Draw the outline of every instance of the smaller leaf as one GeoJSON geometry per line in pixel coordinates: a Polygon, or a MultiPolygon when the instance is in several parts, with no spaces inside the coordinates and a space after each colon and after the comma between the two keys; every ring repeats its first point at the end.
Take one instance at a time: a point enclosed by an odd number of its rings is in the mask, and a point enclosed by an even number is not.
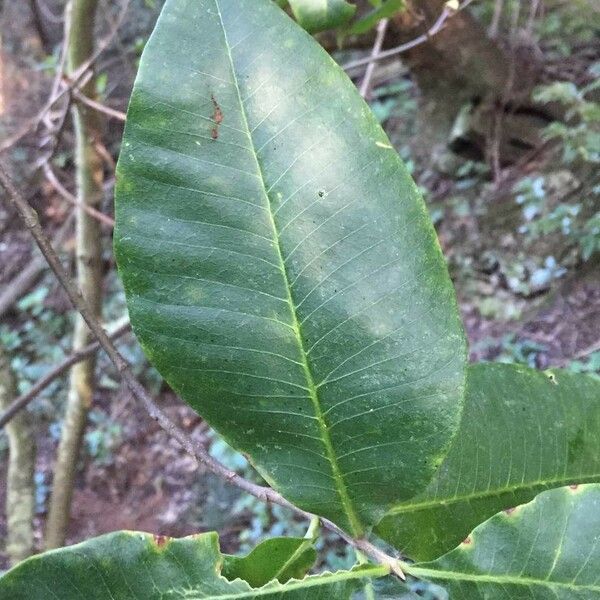
{"type": "Polygon", "coordinates": [[[275,579],[284,584],[290,579],[301,579],[305,576],[316,561],[317,553],[310,540],[302,538],[279,537],[265,540],[244,557],[230,556],[226,555],[222,575],[231,581],[237,578],[245,580],[253,587],[260,587],[275,579]]]}
{"type": "Polygon", "coordinates": [[[577,598],[583,600],[600,600],[600,543],[600,485],[592,484],[542,492],[533,502],[513,510],[500,513],[475,529],[459,547],[434,562],[405,566],[407,572],[416,577],[434,581],[444,586],[452,599],[464,600],[538,599],[571,600],[577,598]]]}
{"type": "Polygon", "coordinates": [[[367,32],[377,25],[380,20],[391,17],[397,12],[401,10],[405,7],[405,0],[387,0],[373,10],[368,13],[363,17],[357,20],[348,30],[349,34],[359,35],[367,32]]]}
{"type": "Polygon", "coordinates": [[[452,549],[477,525],[498,512],[530,501],[543,491],[572,484],[600,482],[600,381],[585,375],[570,373],[560,369],[542,372],[517,365],[484,363],[469,366],[466,399],[461,425],[450,452],[428,489],[421,495],[395,507],[376,528],[377,534],[414,560],[431,560],[452,549]]]}
{"type": "Polygon", "coordinates": [[[35,556],[23,562],[0,578],[0,600],[200,600],[222,599],[237,600],[348,600],[354,591],[371,579],[387,575],[388,571],[385,567],[365,566],[349,571],[341,571],[303,578],[283,585],[275,580],[260,588],[252,588],[248,582],[241,579],[229,581],[220,574],[227,559],[219,551],[217,533],[208,533],[177,540],[135,532],[116,532],[70,547],[35,556]]]}
{"type": "Polygon", "coordinates": [[[355,6],[343,0],[289,0],[292,11],[299,24],[310,33],[314,33],[338,27],[345,24],[353,17],[356,10],[355,6]]]}

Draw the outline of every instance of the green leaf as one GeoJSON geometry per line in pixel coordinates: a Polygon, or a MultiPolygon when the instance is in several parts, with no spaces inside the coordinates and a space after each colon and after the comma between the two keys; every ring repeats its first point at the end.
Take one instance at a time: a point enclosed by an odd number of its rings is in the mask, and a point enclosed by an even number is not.
{"type": "Polygon", "coordinates": [[[275,579],[282,583],[286,582],[290,579],[302,579],[317,560],[317,553],[312,544],[312,540],[301,538],[280,537],[268,539],[254,548],[246,557],[226,556],[222,574],[228,579],[232,580],[238,578],[245,580],[253,587],[260,587],[275,579]]]}
{"type": "Polygon", "coordinates": [[[453,446],[437,476],[423,495],[412,501],[399,505],[377,527],[378,534],[414,559],[429,560],[452,549],[478,524],[498,512],[530,501],[541,491],[570,484],[600,481],[600,384],[597,379],[560,370],[541,372],[515,365],[479,364],[468,369],[466,400],[462,423],[453,446]]]}
{"type": "Polygon", "coordinates": [[[389,18],[405,7],[405,0],[387,0],[378,7],[368,13],[363,17],[359,19],[348,28],[348,33],[357,35],[366,33],[376,26],[379,21],[383,19],[389,18]]]}
{"type": "Polygon", "coordinates": [[[385,567],[365,567],[351,571],[342,571],[292,581],[285,585],[275,582],[254,590],[247,582],[240,579],[229,581],[220,574],[224,558],[218,547],[218,535],[211,533],[175,540],[140,533],[120,532],[111,534],[74,546],[36,556],[20,564],[0,579],[0,598],[9,600],[209,600],[215,598],[231,600],[244,599],[311,600],[348,599],[351,593],[369,577],[378,577],[385,574],[385,567]]]}
{"type": "Polygon", "coordinates": [[[430,579],[444,586],[452,599],[469,600],[497,600],[514,599],[595,600],[600,598],[600,485],[588,485],[549,491],[540,495],[532,502],[507,513],[500,513],[476,529],[461,546],[434,562],[407,567],[408,572],[416,577],[430,579]]]}
{"type": "Polygon", "coordinates": [[[338,27],[347,23],[354,15],[357,7],[343,0],[289,0],[292,11],[299,24],[310,33],[314,33],[338,27]]]}
{"type": "Polygon", "coordinates": [[[459,423],[463,392],[465,345],[454,293],[427,210],[406,169],[350,80],[312,38],[269,0],[169,0],[145,51],[131,102],[118,172],[116,251],[134,329],[150,359],[173,388],[236,448],[246,454],[266,480],[296,505],[329,518],[356,536],[381,519],[388,508],[423,491],[442,461],[459,423]]]}

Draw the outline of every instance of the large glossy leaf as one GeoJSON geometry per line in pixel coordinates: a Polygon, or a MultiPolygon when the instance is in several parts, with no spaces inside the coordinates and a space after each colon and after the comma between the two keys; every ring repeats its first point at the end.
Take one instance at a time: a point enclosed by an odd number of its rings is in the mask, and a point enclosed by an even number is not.
{"type": "Polygon", "coordinates": [[[285,585],[273,582],[256,589],[240,578],[230,582],[220,574],[224,558],[219,552],[217,535],[212,533],[176,540],[129,532],[120,532],[101,537],[82,544],[36,556],[22,563],[0,579],[0,599],[5,600],[205,600],[215,599],[240,600],[268,599],[279,600],[345,600],[368,578],[381,576],[386,570],[379,567],[368,567],[353,571],[343,571],[291,581],[285,585]]]}
{"type": "Polygon", "coordinates": [[[309,32],[313,33],[337,27],[346,23],[350,20],[356,11],[356,6],[344,0],[289,0],[292,11],[299,23],[309,32]]]}
{"type": "Polygon", "coordinates": [[[448,589],[450,600],[600,600],[600,485],[589,485],[544,492],[529,504],[506,513],[501,513],[474,530],[461,546],[434,562],[407,567],[413,576],[434,580],[448,589]]]}
{"type": "Polygon", "coordinates": [[[286,537],[278,537],[265,540],[244,557],[226,556],[223,568],[223,575],[228,579],[232,580],[237,578],[245,580],[253,587],[259,587],[273,580],[284,583],[293,578],[302,579],[316,562],[317,554],[310,539],[286,537]]]}
{"type": "Polygon", "coordinates": [[[541,491],[570,484],[600,481],[600,381],[584,375],[576,375],[560,370],[545,373],[514,365],[480,364],[468,368],[467,394],[462,423],[451,450],[439,473],[423,495],[396,508],[377,527],[378,534],[413,558],[428,560],[447,552],[463,540],[473,527],[500,511],[530,501],[541,491]]]}
{"type": "Polygon", "coordinates": [[[298,506],[329,517],[357,536],[382,517],[387,508],[422,491],[440,465],[459,422],[463,392],[465,346],[453,290],[427,211],[402,162],[348,78],[322,48],[270,0],[169,0],[145,51],[131,102],[118,172],[116,251],[127,294],[132,324],[147,354],[170,384],[236,448],[246,453],[267,480],[298,506]]]}

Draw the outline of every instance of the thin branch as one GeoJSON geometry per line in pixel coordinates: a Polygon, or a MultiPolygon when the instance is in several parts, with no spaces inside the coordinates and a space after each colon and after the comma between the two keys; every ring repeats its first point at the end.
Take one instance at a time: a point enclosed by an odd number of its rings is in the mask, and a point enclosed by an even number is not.
{"type": "MultiPolygon", "coordinates": [[[[78,352],[72,354],[67,357],[59,364],[43,377],[34,384],[31,389],[14,400],[11,404],[0,416],[0,428],[2,428],[16,416],[20,411],[24,409],[45,389],[68,370],[73,365],[84,360],[95,353],[100,349],[100,345],[97,341],[90,344],[78,352]]],[[[109,336],[111,340],[116,340],[130,330],[130,324],[127,322],[119,327],[109,336]]]]}
{"type": "MultiPolygon", "coordinates": [[[[35,256],[30,259],[28,264],[12,279],[7,284],[3,286],[3,290],[0,294],[0,319],[4,316],[25,293],[27,293],[40,277],[47,267],[47,263],[43,256],[35,256]]],[[[53,240],[53,245],[60,248],[64,243],[70,234],[74,216],[70,214],[61,226],[53,240]]]]}
{"type": "Polygon", "coordinates": [[[124,122],[126,118],[126,114],[124,112],[116,110],[88,97],[81,93],[78,89],[73,89],[73,95],[77,101],[103,114],[122,122],[124,122]]]}
{"type": "MultiPolygon", "coordinates": [[[[63,80],[65,73],[65,69],[68,52],[68,48],[70,41],[70,30],[69,23],[71,22],[72,10],[72,0],[69,0],[65,6],[64,11],[64,30],[65,34],[63,40],[61,48],[60,57],[53,82],[51,87],[50,98],[56,97],[63,84],[63,80]]],[[[48,112],[42,117],[48,129],[52,128],[52,123],[48,112]]]]}
{"type": "Polygon", "coordinates": [[[130,0],[124,0],[121,9],[119,16],[107,36],[99,43],[97,48],[90,58],[80,66],[77,70],[69,79],[61,78],[62,85],[56,93],[51,95],[40,111],[32,118],[28,120],[25,124],[16,134],[5,140],[0,145],[0,152],[8,150],[23,138],[38,127],[57,102],[67,94],[71,94],[72,90],[82,87],[88,82],[91,75],[89,70],[110,45],[117,34],[122,24],[129,7],[130,0]]]}
{"type": "Polygon", "coordinates": [[[54,14],[48,6],[41,0],[34,0],[36,4],[40,9],[44,16],[47,20],[54,24],[61,24],[63,21],[63,15],[59,14],[58,15],[54,14]]]}
{"type": "Polygon", "coordinates": [[[93,218],[103,223],[112,228],[114,227],[115,223],[114,219],[91,206],[83,204],[70,192],[68,191],[58,179],[49,163],[46,160],[42,166],[45,177],[52,186],[62,198],[74,206],[80,207],[93,218]]]}
{"type": "Polygon", "coordinates": [[[489,37],[495,40],[498,36],[502,14],[504,7],[504,0],[495,0],[494,10],[491,23],[488,32],[489,37]]]}
{"type": "Polygon", "coordinates": [[[530,10],[526,30],[529,35],[533,35],[533,32],[535,24],[535,20],[538,14],[540,6],[540,0],[530,0],[530,10]]]}
{"type": "MultiPolygon", "coordinates": [[[[7,201],[15,207],[21,219],[34,238],[52,270],[67,293],[73,305],[81,315],[117,370],[133,396],[144,408],[151,418],[157,422],[164,431],[179,443],[181,447],[211,472],[264,502],[276,504],[290,509],[297,515],[309,520],[316,516],[297,507],[288,501],[272,488],[258,485],[245,479],[210,456],[205,448],[191,440],[182,430],[178,428],[156,404],[132,372],[129,364],[117,349],[91,310],[75,284],[66,271],[42,229],[37,215],[15,186],[7,172],[4,165],[0,163],[0,184],[7,193],[7,201]]],[[[348,543],[388,569],[400,578],[404,579],[400,561],[388,555],[366,539],[354,539],[329,520],[319,517],[320,521],[324,527],[334,532],[348,543]]]]}
{"type": "Polygon", "coordinates": [[[448,19],[469,6],[475,0],[466,0],[455,10],[446,5],[438,18],[432,27],[427,31],[416,38],[399,46],[381,52],[376,56],[371,56],[353,61],[341,66],[347,71],[389,58],[396,56],[427,42],[444,28],[448,19]]]}
{"type": "Polygon", "coordinates": [[[378,24],[376,37],[371,54],[371,60],[368,64],[361,84],[359,92],[363,98],[367,98],[370,94],[372,77],[375,69],[376,59],[379,54],[380,54],[389,22],[389,19],[382,19],[378,24]]]}
{"type": "Polygon", "coordinates": [[[31,132],[35,130],[44,119],[47,113],[52,110],[55,104],[66,95],[70,93],[71,89],[76,85],[85,85],[90,78],[90,74],[86,72],[78,81],[71,80],[71,86],[64,86],[55,96],[51,96],[36,115],[29,119],[18,132],[6,139],[0,145],[0,153],[11,148],[27,135],[31,132]]]}

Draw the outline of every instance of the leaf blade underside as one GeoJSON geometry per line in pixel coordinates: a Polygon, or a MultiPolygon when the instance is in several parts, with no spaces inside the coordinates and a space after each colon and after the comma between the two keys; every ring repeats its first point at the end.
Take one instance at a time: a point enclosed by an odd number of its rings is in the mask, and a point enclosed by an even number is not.
{"type": "Polygon", "coordinates": [[[600,543],[600,485],[591,484],[547,491],[539,495],[534,501],[509,512],[500,513],[475,529],[469,537],[457,548],[434,562],[422,563],[409,567],[409,572],[414,576],[431,580],[445,587],[451,599],[470,600],[499,600],[509,598],[516,600],[545,600],[550,597],[559,600],[597,600],[600,596],[600,543]]]}
{"type": "Polygon", "coordinates": [[[379,535],[414,559],[429,560],[450,550],[463,540],[474,527],[498,512],[530,501],[542,491],[571,484],[600,482],[600,439],[597,434],[600,429],[600,381],[588,376],[572,374],[562,370],[554,370],[544,373],[521,366],[483,363],[469,367],[463,420],[450,451],[439,472],[422,495],[393,509],[376,528],[379,535]]]}
{"type": "Polygon", "coordinates": [[[368,578],[381,576],[386,570],[378,567],[324,574],[290,581],[286,586],[274,581],[260,588],[253,588],[243,579],[228,580],[220,574],[224,559],[219,550],[217,533],[208,533],[181,539],[169,539],[136,532],[118,532],[93,539],[80,544],[35,556],[25,561],[0,578],[0,598],[14,600],[130,600],[192,600],[198,599],[243,600],[328,600],[332,598],[348,600],[353,590],[368,578]]]}
{"type": "Polygon", "coordinates": [[[389,141],[345,74],[317,44],[269,0],[169,0],[143,56],[130,107],[118,172],[115,248],[135,332],[151,361],[176,391],[234,446],[245,454],[272,486],[305,510],[324,515],[357,536],[378,521],[390,506],[423,490],[443,458],[458,424],[463,394],[465,343],[453,289],[428,214],[415,186],[389,141]]]}

